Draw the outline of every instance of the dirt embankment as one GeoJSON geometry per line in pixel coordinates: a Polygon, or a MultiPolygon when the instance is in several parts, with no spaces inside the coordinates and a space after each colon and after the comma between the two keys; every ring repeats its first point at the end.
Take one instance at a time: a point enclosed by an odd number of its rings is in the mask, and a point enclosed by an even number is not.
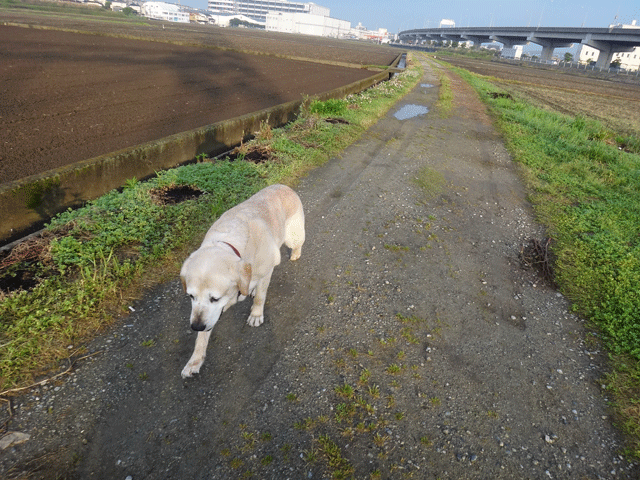
{"type": "Polygon", "coordinates": [[[267,302],[265,324],[256,329],[245,325],[250,303],[235,305],[216,325],[204,367],[198,376],[183,382],[179,374],[191,352],[195,336],[188,328],[189,303],[176,280],[150,290],[118,327],[88,347],[94,355],[63,381],[40,388],[14,402],[9,429],[30,435],[29,440],[2,452],[0,474],[6,477],[163,479],[168,478],[506,478],[638,478],[639,470],[619,457],[620,438],[613,426],[599,383],[603,357],[593,345],[584,344],[582,321],[570,312],[568,302],[532,272],[522,269],[518,254],[525,241],[545,235],[533,219],[515,168],[473,91],[453,76],[454,115],[443,119],[433,109],[437,99],[438,74],[426,64],[423,80],[402,102],[342,155],[310,174],[297,188],[306,210],[307,236],[300,261],[282,263],[274,273],[267,302]],[[404,106],[431,108],[431,112],[401,120],[393,115],[404,106]]]}

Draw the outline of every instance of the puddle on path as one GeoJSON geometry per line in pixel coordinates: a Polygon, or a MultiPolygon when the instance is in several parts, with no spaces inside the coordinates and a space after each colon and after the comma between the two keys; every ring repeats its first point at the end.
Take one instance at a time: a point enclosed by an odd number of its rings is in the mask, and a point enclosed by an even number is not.
{"type": "Polygon", "coordinates": [[[409,104],[404,106],[393,115],[399,120],[404,120],[428,113],[429,111],[428,107],[419,105],[409,104]]]}
{"type": "Polygon", "coordinates": [[[432,84],[422,83],[420,86],[424,88],[430,88],[435,86],[432,84]]]}

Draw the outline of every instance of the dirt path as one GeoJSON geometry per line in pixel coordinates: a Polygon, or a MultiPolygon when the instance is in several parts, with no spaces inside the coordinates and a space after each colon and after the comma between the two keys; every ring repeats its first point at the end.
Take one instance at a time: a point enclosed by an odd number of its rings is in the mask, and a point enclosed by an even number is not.
{"type": "Polygon", "coordinates": [[[518,257],[521,244],[530,237],[543,238],[532,217],[516,172],[482,106],[465,85],[453,78],[455,101],[453,116],[443,119],[435,111],[401,121],[393,115],[405,105],[435,107],[438,78],[428,65],[422,82],[343,156],[312,172],[298,187],[307,214],[307,242],[298,263],[284,262],[274,274],[263,327],[247,327],[248,303],[235,306],[216,326],[204,368],[198,377],[184,381],[179,376],[196,339],[188,327],[189,304],[176,280],[150,291],[118,329],[91,345],[90,351],[100,351],[63,383],[42,388],[17,402],[9,429],[32,435],[26,443],[3,451],[0,458],[0,476],[11,477],[27,471],[35,478],[122,478],[140,479],[303,478],[638,478],[637,466],[624,463],[618,453],[620,438],[614,430],[598,380],[603,356],[583,342],[583,325],[560,294],[542,284],[534,273],[521,270],[518,257]],[[428,188],[422,189],[414,182],[418,176],[428,188]]]}

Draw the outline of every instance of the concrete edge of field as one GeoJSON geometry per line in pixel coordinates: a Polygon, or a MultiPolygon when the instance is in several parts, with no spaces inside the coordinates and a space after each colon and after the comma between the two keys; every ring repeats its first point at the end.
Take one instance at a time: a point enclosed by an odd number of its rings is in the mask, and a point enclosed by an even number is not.
{"type": "MultiPolygon", "coordinates": [[[[0,203],[2,210],[0,217],[0,243],[7,243],[36,230],[55,215],[69,208],[76,207],[87,201],[95,199],[114,189],[119,188],[130,178],[142,179],[150,177],[160,171],[195,161],[199,155],[217,156],[249,139],[265,124],[273,128],[278,128],[296,119],[305,100],[301,99],[202,127],[93,158],[0,185],[0,203]]],[[[396,71],[403,53],[398,56],[389,69],[375,74],[367,78],[312,97],[321,101],[360,92],[390,78],[396,71]]]]}

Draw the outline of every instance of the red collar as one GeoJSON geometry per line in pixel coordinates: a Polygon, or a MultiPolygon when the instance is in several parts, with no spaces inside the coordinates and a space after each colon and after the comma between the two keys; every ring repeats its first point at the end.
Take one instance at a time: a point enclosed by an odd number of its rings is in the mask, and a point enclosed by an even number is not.
{"type": "Polygon", "coordinates": [[[242,258],[239,252],[236,247],[235,247],[231,244],[225,241],[221,242],[224,243],[228,245],[239,258],[242,258]]]}

